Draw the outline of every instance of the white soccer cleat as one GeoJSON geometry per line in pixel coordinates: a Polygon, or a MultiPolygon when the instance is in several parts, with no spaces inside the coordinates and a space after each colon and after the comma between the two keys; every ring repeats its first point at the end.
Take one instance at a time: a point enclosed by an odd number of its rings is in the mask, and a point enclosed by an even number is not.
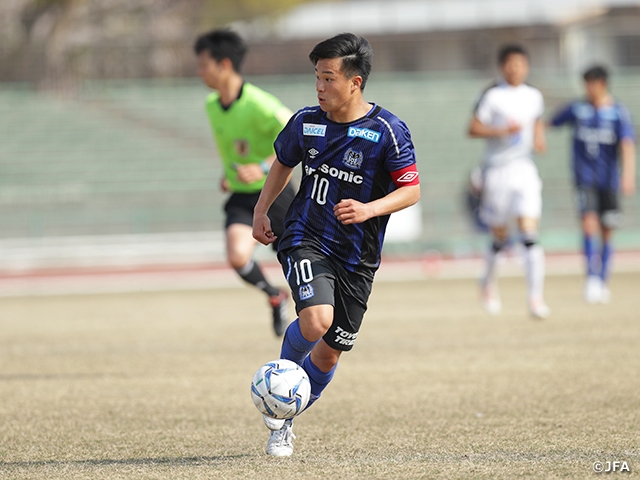
{"type": "Polygon", "coordinates": [[[263,414],[264,415],[262,415],[265,426],[270,430],[275,431],[279,430],[284,426],[285,420],[283,419],[275,419],[263,414]]]}
{"type": "Polygon", "coordinates": [[[293,446],[292,441],[295,436],[292,431],[292,420],[286,420],[280,430],[271,431],[270,437],[266,449],[266,453],[269,455],[279,457],[291,456],[293,452],[293,446]]]}
{"type": "Polygon", "coordinates": [[[539,319],[543,319],[547,318],[550,314],[550,309],[543,300],[539,299],[529,299],[529,310],[531,315],[535,318],[539,319]]]}
{"type": "Polygon", "coordinates": [[[600,303],[602,299],[603,286],[600,277],[593,275],[589,275],[586,280],[583,293],[584,299],[588,304],[593,304],[600,303]]]}
{"type": "Polygon", "coordinates": [[[611,300],[611,293],[608,287],[605,283],[602,283],[601,287],[600,302],[602,304],[608,304],[611,300]]]}
{"type": "Polygon", "coordinates": [[[481,285],[481,299],[482,305],[486,312],[492,315],[497,315],[501,312],[502,308],[501,300],[496,286],[494,283],[486,283],[481,285]]]}

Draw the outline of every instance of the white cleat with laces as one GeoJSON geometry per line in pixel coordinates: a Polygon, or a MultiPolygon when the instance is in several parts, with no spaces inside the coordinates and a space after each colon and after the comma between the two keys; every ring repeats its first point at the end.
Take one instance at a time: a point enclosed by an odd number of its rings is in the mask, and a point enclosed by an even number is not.
{"type": "Polygon", "coordinates": [[[292,431],[292,420],[290,419],[285,421],[281,429],[271,431],[269,440],[266,449],[266,453],[271,456],[282,457],[291,456],[293,452],[293,446],[292,441],[295,436],[292,431]]]}

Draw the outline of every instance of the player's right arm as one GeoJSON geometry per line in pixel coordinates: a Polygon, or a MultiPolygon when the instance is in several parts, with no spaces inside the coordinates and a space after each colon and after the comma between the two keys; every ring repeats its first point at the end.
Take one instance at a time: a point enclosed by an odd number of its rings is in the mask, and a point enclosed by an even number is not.
{"type": "Polygon", "coordinates": [[[473,114],[468,130],[469,137],[474,138],[484,138],[505,137],[516,133],[520,131],[522,127],[518,123],[511,121],[505,126],[501,125],[500,126],[492,125],[494,123],[494,107],[493,105],[495,96],[491,94],[492,88],[483,93],[480,99],[476,105],[473,114]]]}
{"type": "Polygon", "coordinates": [[[468,135],[472,138],[487,138],[508,136],[519,132],[522,128],[521,124],[511,123],[505,127],[495,127],[484,124],[477,116],[474,116],[469,124],[468,135]]]}
{"type": "Polygon", "coordinates": [[[636,172],[636,153],[635,142],[636,136],[633,122],[627,107],[621,107],[620,112],[621,117],[620,120],[618,136],[620,139],[619,150],[620,148],[621,170],[621,189],[623,194],[627,196],[631,196],[635,194],[636,184],[635,186],[636,172]]]}
{"type": "Polygon", "coordinates": [[[562,125],[566,123],[574,123],[575,119],[573,112],[574,108],[573,104],[569,104],[562,107],[553,115],[552,119],[548,122],[548,126],[553,127],[557,127],[562,125]]]}
{"type": "Polygon", "coordinates": [[[257,203],[254,209],[253,226],[253,237],[262,244],[268,245],[274,242],[277,238],[274,234],[271,228],[271,223],[267,214],[272,204],[288,183],[292,175],[293,167],[286,166],[276,159],[272,165],[257,203]]]}

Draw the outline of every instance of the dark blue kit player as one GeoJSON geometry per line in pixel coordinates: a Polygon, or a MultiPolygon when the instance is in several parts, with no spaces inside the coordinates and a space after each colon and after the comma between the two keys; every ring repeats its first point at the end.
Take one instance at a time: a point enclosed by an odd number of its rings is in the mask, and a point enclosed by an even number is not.
{"type": "MultiPolygon", "coordinates": [[[[272,203],[290,180],[294,167],[302,163],[302,178],[300,188],[285,217],[284,232],[279,240],[278,257],[292,292],[299,318],[290,324],[283,339],[281,358],[292,360],[304,368],[311,381],[311,406],[332,379],[341,353],[353,347],[365,312],[375,272],[379,266],[385,230],[390,214],[415,204],[419,200],[420,192],[414,147],[407,126],[394,115],[378,105],[364,101],[363,93],[371,68],[373,52],[366,38],[344,33],[315,45],[309,57],[315,68],[318,106],[302,108],[293,116],[275,141],[276,158],[254,211],[253,235],[260,243],[269,244],[276,240],[267,213],[272,203]]],[[[271,431],[266,453],[276,456],[292,455],[292,422],[264,417],[265,423],[271,431]]]]}
{"type": "Polygon", "coordinates": [[[586,98],[569,103],[556,112],[551,122],[551,126],[569,125],[573,126],[572,162],[574,180],[581,217],[584,253],[586,261],[586,279],[584,287],[584,300],[589,303],[608,303],[610,299],[608,284],[612,253],[612,234],[614,229],[620,226],[621,216],[618,197],[621,190],[624,195],[632,196],[635,192],[635,135],[633,123],[627,108],[610,94],[608,86],[608,72],[603,66],[594,66],[583,73],[586,98]],[[600,249],[597,244],[597,234],[600,233],[600,249]]]}

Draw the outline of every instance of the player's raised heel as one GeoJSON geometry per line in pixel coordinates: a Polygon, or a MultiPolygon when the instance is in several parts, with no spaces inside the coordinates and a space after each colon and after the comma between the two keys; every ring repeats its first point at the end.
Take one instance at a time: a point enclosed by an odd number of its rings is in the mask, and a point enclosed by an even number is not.
{"type": "Polygon", "coordinates": [[[271,431],[269,440],[266,448],[266,452],[268,455],[280,457],[291,456],[293,452],[293,446],[292,441],[295,436],[292,431],[292,420],[290,419],[285,421],[281,429],[273,431],[271,431]]]}
{"type": "Polygon", "coordinates": [[[481,299],[482,305],[486,312],[492,315],[497,315],[501,312],[502,308],[501,300],[498,292],[497,287],[494,283],[481,283],[481,299]]]}
{"type": "Polygon", "coordinates": [[[273,325],[274,331],[277,336],[282,336],[288,324],[288,295],[282,290],[279,295],[268,298],[273,311],[273,325]]]}
{"type": "Polygon", "coordinates": [[[529,310],[531,315],[535,318],[539,319],[543,319],[547,318],[550,314],[550,309],[543,300],[537,299],[529,299],[529,310]]]}
{"type": "Polygon", "coordinates": [[[275,419],[263,414],[263,420],[266,427],[270,430],[275,431],[279,430],[284,426],[285,420],[283,419],[275,419]]]}

